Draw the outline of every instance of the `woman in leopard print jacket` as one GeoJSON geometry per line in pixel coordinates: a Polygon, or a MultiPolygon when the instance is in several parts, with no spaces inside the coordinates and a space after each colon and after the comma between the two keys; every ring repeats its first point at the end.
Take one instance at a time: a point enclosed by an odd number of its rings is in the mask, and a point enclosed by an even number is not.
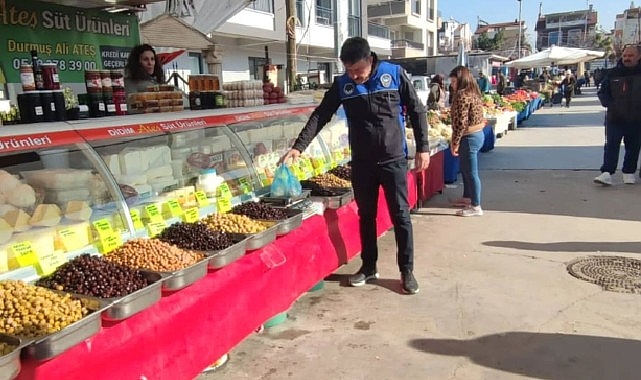
{"type": "Polygon", "coordinates": [[[463,66],[458,66],[452,70],[449,76],[451,81],[452,90],[454,93],[451,108],[452,133],[451,151],[454,156],[460,156],[460,164],[464,187],[463,197],[454,204],[464,207],[457,212],[457,216],[479,216],[484,214],[481,205],[481,183],[478,168],[478,154],[484,142],[483,129],[485,125],[481,92],[470,70],[463,66]]]}

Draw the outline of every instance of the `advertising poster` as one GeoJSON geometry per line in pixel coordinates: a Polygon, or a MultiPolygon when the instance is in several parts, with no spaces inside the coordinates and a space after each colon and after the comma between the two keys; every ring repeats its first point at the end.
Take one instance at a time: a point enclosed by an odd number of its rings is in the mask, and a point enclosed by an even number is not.
{"type": "Polygon", "coordinates": [[[140,43],[138,20],[135,15],[112,13],[91,9],[68,7],[34,1],[0,0],[0,64],[8,83],[20,83],[20,64],[31,63],[31,51],[36,49],[40,63],[56,63],[61,83],[83,83],[85,69],[124,69],[130,49],[140,43]]]}

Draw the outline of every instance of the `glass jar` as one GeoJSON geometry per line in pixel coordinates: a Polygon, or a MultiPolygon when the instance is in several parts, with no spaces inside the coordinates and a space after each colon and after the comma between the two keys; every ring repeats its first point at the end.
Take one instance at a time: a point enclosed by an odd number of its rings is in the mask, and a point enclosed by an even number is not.
{"type": "Polygon", "coordinates": [[[20,67],[20,74],[22,86],[23,91],[27,92],[28,91],[35,91],[36,89],[35,79],[32,65],[28,64],[22,64],[20,67]]]}
{"type": "Polygon", "coordinates": [[[44,90],[59,90],[60,86],[59,75],[57,71],[57,65],[54,63],[46,63],[42,65],[42,73],[44,85],[44,90]]]}
{"type": "Polygon", "coordinates": [[[96,70],[85,70],[85,80],[87,92],[91,94],[102,93],[102,83],[100,71],[96,70]]]}
{"type": "Polygon", "coordinates": [[[207,169],[202,169],[198,178],[196,186],[197,190],[203,191],[207,196],[209,198],[215,198],[216,194],[217,187],[224,182],[224,178],[218,175],[216,169],[212,168],[207,169]]]}
{"type": "Polygon", "coordinates": [[[124,90],[124,76],[122,71],[118,70],[111,70],[110,72],[111,82],[111,86],[114,92],[121,90],[124,90]]]}

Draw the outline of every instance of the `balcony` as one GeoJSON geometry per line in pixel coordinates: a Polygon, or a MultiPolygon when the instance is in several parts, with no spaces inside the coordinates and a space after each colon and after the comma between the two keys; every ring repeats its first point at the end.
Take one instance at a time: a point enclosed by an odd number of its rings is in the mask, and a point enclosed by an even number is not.
{"type": "Polygon", "coordinates": [[[405,39],[391,40],[391,52],[393,58],[416,57],[425,56],[424,45],[423,43],[405,39]]]}
{"type": "Polygon", "coordinates": [[[387,26],[398,25],[407,28],[418,29],[420,30],[428,27],[428,23],[427,18],[421,14],[425,13],[425,9],[421,10],[420,5],[420,1],[413,0],[411,1],[394,1],[384,2],[372,5],[368,5],[368,17],[373,18],[384,19],[387,26]]]}
{"type": "Polygon", "coordinates": [[[332,26],[334,21],[333,12],[331,8],[328,8],[320,6],[316,6],[316,23],[320,25],[332,26]]]}
{"type": "Polygon", "coordinates": [[[368,5],[368,17],[376,17],[380,18],[393,17],[401,17],[409,15],[411,12],[408,1],[391,1],[387,2],[383,2],[375,5],[368,5]]]}
{"type": "Polygon", "coordinates": [[[379,24],[371,22],[368,22],[368,36],[373,36],[385,39],[390,39],[390,30],[386,26],[379,24]]]}
{"type": "Polygon", "coordinates": [[[362,36],[361,21],[361,17],[358,16],[348,15],[348,37],[362,36]]]}

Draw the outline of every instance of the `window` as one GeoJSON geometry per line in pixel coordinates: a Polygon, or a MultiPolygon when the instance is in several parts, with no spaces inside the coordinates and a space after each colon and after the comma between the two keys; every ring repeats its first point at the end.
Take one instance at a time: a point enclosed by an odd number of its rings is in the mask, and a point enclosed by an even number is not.
{"type": "Polygon", "coordinates": [[[333,19],[332,0],[316,0],[316,23],[323,25],[333,25],[333,19]]]}
{"type": "Polygon", "coordinates": [[[419,15],[421,14],[421,0],[412,0],[411,5],[412,8],[411,9],[412,13],[419,15]]]}
{"type": "Polygon", "coordinates": [[[567,45],[569,46],[576,47],[580,47],[582,43],[584,31],[580,29],[572,29],[574,30],[569,30],[567,34],[567,45]]]}
{"type": "Polygon", "coordinates": [[[549,32],[548,39],[549,45],[554,45],[552,44],[559,46],[562,44],[562,32],[560,31],[556,31],[552,32],[549,32]]]}
{"type": "Polygon", "coordinates": [[[264,65],[267,63],[265,57],[249,57],[249,71],[250,79],[261,80],[264,74],[262,74],[264,65]]]}
{"type": "Polygon", "coordinates": [[[348,0],[348,14],[351,16],[355,16],[360,18],[361,14],[361,4],[360,0],[348,0]]]}
{"type": "Polygon", "coordinates": [[[307,16],[306,1],[304,0],[296,0],[296,17],[298,18],[300,25],[300,27],[306,27],[307,25],[307,16]]]}
{"type": "Polygon", "coordinates": [[[274,1],[272,0],[253,0],[247,7],[247,8],[255,10],[273,14],[274,12],[274,1]]]}

